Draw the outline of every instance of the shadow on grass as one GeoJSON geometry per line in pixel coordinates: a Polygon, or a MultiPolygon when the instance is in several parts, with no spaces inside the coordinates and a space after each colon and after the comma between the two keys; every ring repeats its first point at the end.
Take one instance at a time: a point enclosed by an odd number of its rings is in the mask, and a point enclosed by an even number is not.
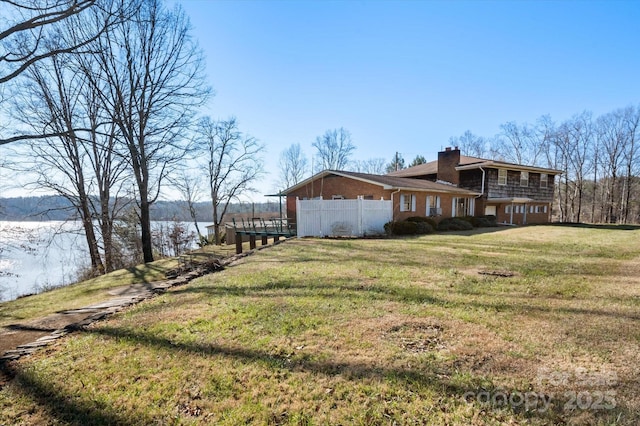
{"type": "Polygon", "coordinates": [[[164,272],[166,272],[166,269],[150,263],[127,268],[126,270],[131,273],[137,282],[145,283],[149,283],[158,280],[159,278],[153,275],[153,272],[160,274],[161,278],[160,279],[164,279],[164,272]]]}
{"type": "MultiPolygon", "coordinates": [[[[265,284],[249,286],[226,286],[206,284],[187,286],[171,291],[171,294],[204,294],[214,297],[226,296],[245,297],[311,297],[343,299],[356,299],[378,301],[386,300],[416,304],[427,304],[442,307],[461,308],[472,307],[484,310],[497,311],[509,311],[517,313],[536,312],[553,314],[560,313],[572,315],[597,316],[640,321],[640,314],[626,313],[604,309],[587,309],[575,306],[542,306],[526,302],[534,296],[508,296],[511,302],[481,302],[472,296],[467,302],[467,296],[485,295],[495,298],[503,298],[504,294],[480,293],[462,294],[458,295],[442,290],[425,289],[418,286],[387,286],[380,284],[353,283],[349,278],[327,279],[322,282],[305,283],[303,277],[274,280],[265,284]]],[[[569,303],[574,299],[562,299],[569,303]]],[[[549,297],[534,297],[543,300],[549,297]]]]}
{"type": "Polygon", "coordinates": [[[640,230],[640,225],[626,224],[605,224],[607,223],[599,224],[578,223],[570,222],[555,222],[547,225],[563,227],[582,228],[588,229],[611,230],[640,230]]]}
{"type": "Polygon", "coordinates": [[[113,408],[99,406],[85,395],[79,397],[62,392],[52,383],[44,380],[34,373],[28,370],[24,370],[14,364],[0,360],[0,383],[11,381],[15,389],[32,399],[38,406],[43,407],[51,418],[53,423],[58,423],[76,426],[93,425],[112,425],[151,424],[153,419],[147,418],[137,418],[125,417],[115,412],[113,408]]]}
{"type": "MultiPolygon", "coordinates": [[[[140,344],[153,347],[161,350],[186,352],[201,356],[222,356],[242,362],[258,364],[273,370],[284,369],[294,372],[303,372],[332,377],[339,376],[351,381],[370,379],[382,382],[400,383],[404,387],[419,393],[423,392],[425,388],[432,392],[454,398],[462,403],[479,404],[485,408],[503,411],[504,409],[528,418],[537,418],[565,423],[567,413],[567,405],[571,400],[571,396],[566,394],[545,394],[527,389],[510,389],[497,387],[487,378],[470,376],[466,379],[467,383],[457,383],[444,374],[442,368],[424,369],[393,367],[365,363],[328,360],[318,361],[308,356],[292,357],[249,348],[208,343],[176,342],[155,334],[138,332],[116,327],[102,327],[84,331],[91,334],[126,340],[134,344],[140,344]],[[514,403],[497,406],[488,405],[475,397],[482,394],[491,395],[506,395],[506,400],[523,401],[522,396],[540,398],[533,407],[514,403]]],[[[607,420],[616,419],[637,419],[638,415],[627,408],[619,405],[606,412],[595,413],[595,417],[607,420]]]]}

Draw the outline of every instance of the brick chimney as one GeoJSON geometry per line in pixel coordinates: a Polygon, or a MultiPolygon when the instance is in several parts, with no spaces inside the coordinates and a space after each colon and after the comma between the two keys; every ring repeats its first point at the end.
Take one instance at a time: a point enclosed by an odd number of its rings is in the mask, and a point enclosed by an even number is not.
{"type": "Polygon", "coordinates": [[[451,183],[457,185],[459,184],[459,172],[454,169],[460,164],[460,151],[457,146],[453,149],[450,147],[446,147],[445,150],[438,153],[437,180],[451,183]]]}

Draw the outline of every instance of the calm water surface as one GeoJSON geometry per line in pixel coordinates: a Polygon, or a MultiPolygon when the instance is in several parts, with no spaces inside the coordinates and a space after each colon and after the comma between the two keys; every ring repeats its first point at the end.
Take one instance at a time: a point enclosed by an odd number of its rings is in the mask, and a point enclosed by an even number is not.
{"type": "MultiPolygon", "coordinates": [[[[69,284],[77,281],[78,271],[89,266],[90,262],[80,222],[61,222],[57,221],[37,222],[22,222],[0,221],[0,301],[12,300],[22,295],[39,292],[47,288],[69,284]]],[[[157,227],[168,222],[155,222],[153,226],[157,227]]],[[[203,233],[207,223],[200,224],[203,233]]],[[[185,224],[192,231],[193,225],[185,224]]]]}

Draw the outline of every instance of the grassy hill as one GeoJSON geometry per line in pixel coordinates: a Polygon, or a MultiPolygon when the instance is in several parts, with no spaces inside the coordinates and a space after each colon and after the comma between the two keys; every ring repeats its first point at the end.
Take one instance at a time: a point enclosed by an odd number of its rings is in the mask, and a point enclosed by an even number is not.
{"type": "Polygon", "coordinates": [[[473,231],[388,240],[294,240],[260,252],[219,273],[208,275],[67,337],[47,349],[11,365],[14,377],[0,389],[0,424],[409,424],[638,424],[640,420],[639,370],[640,346],[640,230],[541,226],[473,231]]]}

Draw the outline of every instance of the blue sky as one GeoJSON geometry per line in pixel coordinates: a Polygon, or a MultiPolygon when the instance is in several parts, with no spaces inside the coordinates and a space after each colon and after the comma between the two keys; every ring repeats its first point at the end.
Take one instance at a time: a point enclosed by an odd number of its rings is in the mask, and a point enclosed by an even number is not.
{"type": "Polygon", "coordinates": [[[190,17],[194,32],[206,56],[208,80],[216,93],[203,113],[218,119],[236,115],[241,129],[266,144],[265,169],[271,173],[257,185],[256,201],[266,201],[263,195],[275,191],[279,153],[293,143],[300,143],[309,158],[313,154],[312,141],[327,130],[342,127],[350,130],[355,147],[354,160],[382,157],[389,162],[397,150],[409,161],[419,154],[434,160],[439,150],[448,145],[449,138],[469,131],[488,138],[498,133],[500,124],[512,121],[532,123],[546,113],[559,122],[587,109],[597,115],[640,102],[640,1],[326,1],[176,0],[190,17]]]}
{"type": "Polygon", "coordinates": [[[190,17],[197,38],[206,55],[209,80],[216,93],[206,112],[216,119],[236,115],[242,128],[267,146],[266,169],[273,171],[259,187],[262,194],[273,190],[279,153],[291,144],[299,142],[309,157],[313,154],[312,142],[327,129],[343,127],[350,131],[357,149],[353,159],[380,157],[390,160],[397,150],[409,161],[419,153],[432,160],[449,139],[470,130],[475,134],[490,137],[499,132],[499,125],[508,121],[532,122],[546,113],[559,122],[587,109],[597,115],[640,102],[640,2],[604,1],[238,1],[183,0],[179,2],[190,17]]]}

